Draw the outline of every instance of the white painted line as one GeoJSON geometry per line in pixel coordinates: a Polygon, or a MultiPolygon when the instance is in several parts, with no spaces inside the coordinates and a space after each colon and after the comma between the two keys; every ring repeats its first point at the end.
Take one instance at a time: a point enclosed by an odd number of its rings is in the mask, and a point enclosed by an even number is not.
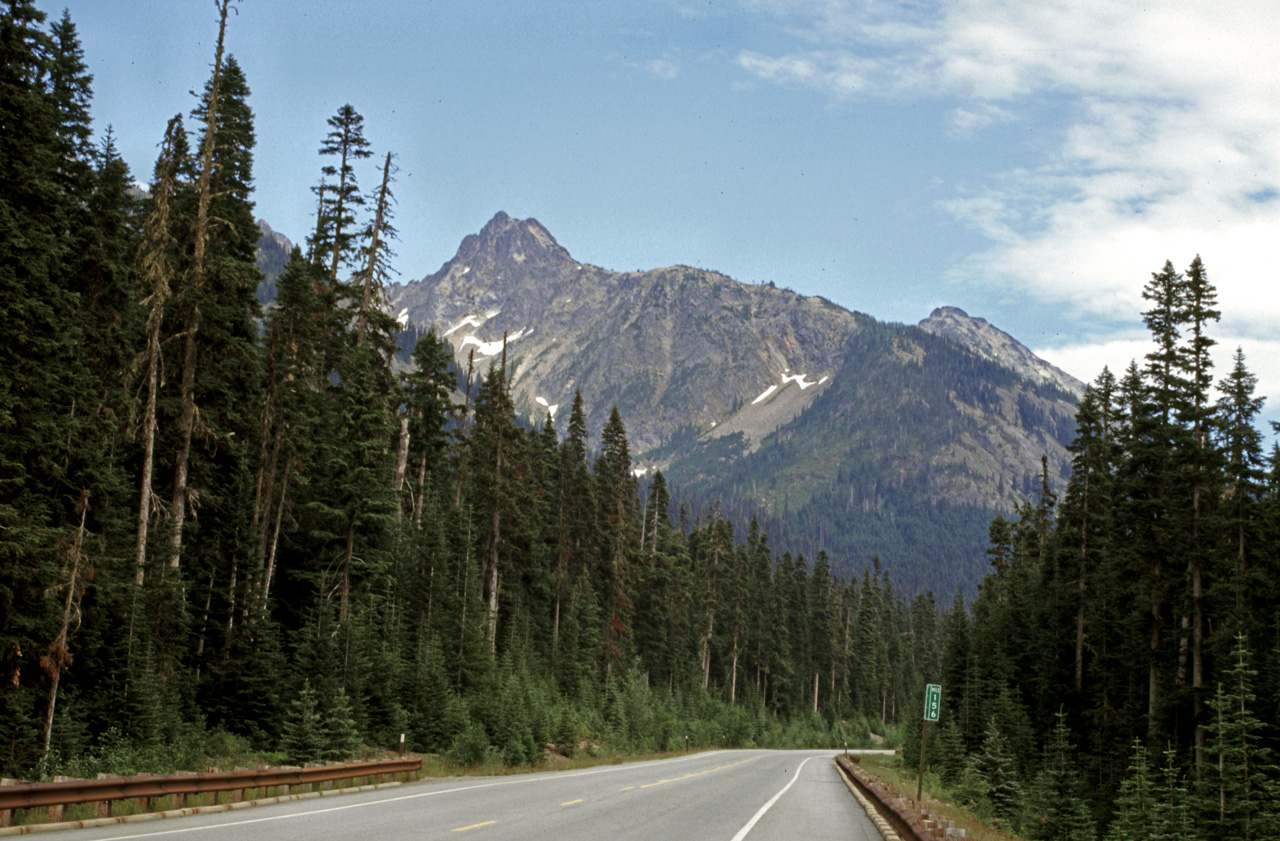
{"type": "Polygon", "coordinates": [[[813,757],[809,757],[802,761],[792,779],[782,789],[763,805],[741,830],[730,841],[741,841],[745,838],[755,825],[767,812],[797,781],[803,768],[813,757]]]}

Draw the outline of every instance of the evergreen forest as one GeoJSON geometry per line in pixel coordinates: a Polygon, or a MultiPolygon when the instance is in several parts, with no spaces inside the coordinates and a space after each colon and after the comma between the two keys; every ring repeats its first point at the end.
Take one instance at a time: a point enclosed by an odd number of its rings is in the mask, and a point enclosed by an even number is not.
{"type": "Polygon", "coordinates": [[[318,143],[316,184],[298,198],[315,206],[315,227],[278,276],[274,302],[260,303],[253,196],[254,117],[248,80],[227,47],[230,0],[221,0],[211,72],[190,107],[170,120],[142,191],[106,133],[91,131],[92,80],[70,15],[50,20],[29,0],[3,0],[0,36],[0,775],[26,779],[189,768],[219,742],[233,740],[292,763],[348,759],[365,745],[441,754],[458,765],[538,765],[548,753],[644,753],[710,747],[902,746],[908,769],[918,764],[924,684],[943,684],[942,718],[927,740],[930,781],[1015,832],[1051,839],[1280,838],[1280,575],[1280,451],[1257,430],[1261,401],[1241,350],[1221,376],[1210,363],[1217,296],[1199,256],[1183,272],[1166,263],[1143,288],[1152,349],[1118,378],[1104,369],[1079,403],[1071,479],[1059,498],[1045,473],[1018,509],[989,523],[988,571],[973,597],[904,591],[873,558],[839,558],[857,577],[833,575],[834,557],[772,551],[767,528],[745,511],[683,501],[660,473],[640,483],[633,473],[624,420],[615,409],[598,440],[589,440],[581,394],[563,422],[518,423],[509,394],[507,359],[459,371],[447,344],[430,332],[405,349],[384,295],[393,260],[396,155],[374,147],[354,106],[337,107],[318,143]]]}

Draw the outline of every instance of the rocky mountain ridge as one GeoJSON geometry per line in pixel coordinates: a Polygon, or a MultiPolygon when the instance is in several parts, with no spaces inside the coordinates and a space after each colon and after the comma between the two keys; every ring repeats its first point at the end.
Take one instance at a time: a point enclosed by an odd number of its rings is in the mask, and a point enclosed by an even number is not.
{"type": "MultiPolygon", "coordinates": [[[[771,388],[801,392],[832,377],[842,363],[839,345],[867,319],[817,297],[808,298],[766,285],[745,285],[719,274],[681,265],[644,272],[617,273],[575,261],[536,220],[516,220],[500,212],[479,234],[465,237],[454,258],[431,276],[391,289],[391,307],[414,325],[431,326],[451,342],[460,365],[486,366],[500,356],[505,337],[516,409],[537,421],[552,406],[567,405],[580,388],[589,408],[589,428],[598,431],[614,403],[624,412],[633,452],[640,453],[663,446],[679,428],[710,430],[771,388]]],[[[772,403],[783,397],[769,393],[772,403]]]]}
{"type": "Polygon", "coordinates": [[[918,326],[926,331],[952,340],[1008,368],[1033,381],[1054,386],[1079,398],[1083,396],[1084,383],[1034,354],[1031,350],[1010,335],[992,325],[984,319],[972,317],[960,308],[948,306],[934,309],[929,317],[919,322],[918,326]]]}
{"type": "Polygon", "coordinates": [[[1079,382],[1045,362],[1003,331],[954,307],[941,307],[917,326],[886,324],[828,301],[768,285],[743,284],[716,272],[679,265],[639,272],[616,272],[579,262],[535,219],[518,220],[499,212],[435,273],[388,289],[392,311],[415,332],[431,329],[451,343],[457,365],[478,375],[505,356],[516,410],[533,424],[552,417],[581,389],[593,442],[615,404],[623,416],[638,475],[660,467],[684,499],[714,507],[739,522],[758,515],[767,526],[774,551],[829,552],[836,568],[855,575],[876,556],[909,591],[971,589],[985,569],[986,527],[995,511],[1009,512],[1038,489],[1042,455],[1047,459],[1050,484],[1060,491],[1067,476],[1079,382]]]}

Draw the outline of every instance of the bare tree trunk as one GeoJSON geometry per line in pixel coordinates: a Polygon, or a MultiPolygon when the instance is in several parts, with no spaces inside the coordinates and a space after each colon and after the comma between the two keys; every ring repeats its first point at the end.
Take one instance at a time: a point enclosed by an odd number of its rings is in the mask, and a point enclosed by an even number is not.
{"type": "MultiPolygon", "coordinates": [[[[279,342],[278,329],[272,328],[267,358],[267,388],[260,425],[260,443],[259,466],[256,484],[252,527],[257,540],[256,565],[252,568],[245,606],[247,612],[252,600],[256,609],[260,598],[264,599],[264,586],[269,564],[268,555],[274,553],[274,537],[270,537],[272,512],[274,507],[276,479],[285,432],[277,415],[278,397],[278,366],[279,342]]],[[[286,490],[282,483],[280,493],[282,500],[286,490]]],[[[288,466],[287,461],[284,469],[287,474],[288,466]]]]}
{"type": "Polygon", "coordinates": [[[736,687],[738,671],[739,651],[737,633],[733,638],[733,642],[731,660],[731,680],[730,705],[734,704],[736,700],[736,687]]]}
{"type": "Polygon", "coordinates": [[[362,284],[361,303],[357,319],[357,346],[363,341],[368,325],[367,314],[373,302],[375,288],[380,237],[386,218],[392,160],[392,153],[388,152],[386,157],[381,185],[371,235],[367,262],[363,272],[362,284]]]}
{"type": "MultiPolygon", "coordinates": [[[[470,404],[474,366],[474,348],[469,352],[465,394],[464,398],[464,407],[460,423],[459,434],[460,438],[465,435],[468,416],[470,412],[470,404]]],[[[459,447],[459,461],[456,479],[454,505],[455,509],[461,507],[461,494],[464,477],[465,448],[459,447]]]]}
{"type": "MultiPolygon", "coordinates": [[[[1195,724],[1194,739],[1195,767],[1197,779],[1202,779],[1205,758],[1206,744],[1203,649],[1203,569],[1198,557],[1192,564],[1191,591],[1193,612],[1191,633],[1192,653],[1192,675],[1193,711],[1195,724]]],[[[1193,535],[1193,548],[1199,544],[1193,535]]]]}
{"type": "Polygon", "coordinates": [[[469,583],[471,540],[470,527],[467,529],[466,556],[464,561],[462,586],[460,590],[461,604],[459,627],[460,631],[458,652],[459,670],[458,680],[460,683],[465,662],[466,622],[466,611],[468,599],[469,583]]]}
{"type": "MultiPolygon", "coordinates": [[[[147,397],[143,420],[143,458],[136,547],[135,587],[141,588],[144,582],[150,511],[152,503],[152,482],[154,470],[154,450],[157,424],[156,420],[160,347],[160,333],[164,304],[169,292],[167,277],[161,275],[155,279],[151,300],[151,308],[148,318],[148,350],[147,397]]],[[[165,205],[163,225],[167,228],[167,208],[168,196],[162,191],[153,214],[160,215],[159,203],[162,199],[165,205]]]]}
{"type": "Polygon", "coordinates": [[[42,768],[47,761],[51,743],[52,729],[62,666],[71,660],[66,648],[68,634],[73,615],[78,613],[79,600],[82,593],[82,567],[86,565],[87,559],[84,552],[85,527],[88,507],[89,491],[82,490],[78,504],[80,522],[69,550],[69,579],[66,585],[67,590],[61,622],[59,635],[51,645],[49,658],[51,685],[45,726],[41,764],[42,768]]]}
{"type": "MultiPolygon", "coordinates": [[[[255,486],[255,500],[253,512],[253,525],[256,529],[267,520],[271,502],[271,496],[278,437],[274,434],[275,424],[274,417],[277,398],[277,367],[279,348],[278,328],[273,326],[270,332],[266,357],[266,388],[259,430],[259,465],[255,486]]],[[[265,524],[260,532],[260,558],[265,557],[265,524]]]]}
{"type": "Polygon", "coordinates": [[[207,628],[211,605],[211,600],[215,577],[211,568],[206,595],[206,601],[203,609],[195,656],[194,682],[198,685],[201,672],[202,659],[205,647],[207,628]]]}
{"type": "Polygon", "coordinates": [[[340,588],[339,623],[345,623],[348,617],[349,601],[351,586],[351,570],[354,551],[354,517],[349,522],[345,544],[340,588]]]}
{"type": "MultiPolygon", "coordinates": [[[[170,567],[176,570],[179,566],[188,499],[189,465],[192,439],[195,423],[195,378],[197,359],[197,339],[202,318],[198,302],[192,302],[185,323],[185,330],[179,426],[180,441],[175,464],[175,478],[173,498],[173,528],[170,567]]],[[[201,153],[201,168],[197,209],[191,288],[198,291],[203,285],[209,235],[209,208],[212,196],[213,161],[218,122],[219,89],[224,49],[225,31],[230,0],[219,0],[220,22],[205,122],[205,135],[201,153]]]]}
{"type": "MultiPolygon", "coordinates": [[[[176,162],[174,158],[174,139],[181,122],[175,117],[167,127],[160,157],[157,182],[154,192],[152,209],[144,225],[140,262],[150,293],[144,303],[148,305],[146,402],[142,420],[143,454],[136,548],[135,586],[140,589],[144,583],[150,514],[154,499],[152,490],[159,371],[161,351],[161,331],[165,308],[171,293],[172,268],[168,256],[175,240],[170,231],[170,204],[176,173],[176,162]]],[[[133,619],[131,615],[129,636],[130,650],[133,634],[133,619]]]]}
{"type": "Polygon", "coordinates": [[[427,461],[428,456],[426,448],[424,446],[421,458],[419,462],[417,474],[417,495],[414,500],[413,510],[414,512],[414,524],[416,528],[421,528],[422,516],[425,498],[425,488],[427,461]]]}
{"type": "Polygon", "coordinates": [[[645,551],[647,526],[647,501],[646,504],[646,510],[642,512],[641,521],[642,526],[638,553],[640,557],[643,557],[645,551]]]}
{"type": "Polygon", "coordinates": [[[1160,624],[1161,600],[1158,588],[1162,564],[1157,559],[1153,569],[1153,580],[1157,585],[1153,587],[1151,607],[1151,627],[1148,700],[1148,736],[1154,737],[1158,730],[1158,655],[1161,644],[1160,624]]]}
{"type": "Polygon", "coordinates": [[[496,633],[499,603],[498,531],[500,527],[500,512],[495,508],[493,519],[494,537],[492,543],[489,567],[489,589],[486,621],[487,633],[491,648],[496,650],[496,633]]]}
{"type": "Polygon", "coordinates": [[[709,686],[709,682],[711,654],[711,641],[713,637],[715,612],[712,609],[708,614],[707,628],[701,638],[700,651],[700,656],[703,675],[703,679],[702,686],[705,691],[709,686]]]}
{"type": "Polygon", "coordinates": [[[234,626],[236,607],[236,594],[238,574],[238,556],[233,554],[228,587],[228,606],[226,626],[227,635],[224,644],[224,657],[234,626]]]}
{"type": "MultiPolygon", "coordinates": [[[[491,524],[490,551],[488,570],[488,603],[486,619],[487,634],[491,649],[496,650],[496,636],[499,602],[499,549],[501,537],[502,490],[504,461],[503,432],[500,426],[495,432],[495,442],[493,488],[494,497],[491,524]]],[[[502,375],[505,381],[506,373],[506,336],[504,332],[502,352],[502,375]]]]}
{"type": "Polygon", "coordinates": [[[286,463],[281,483],[266,563],[266,568],[260,593],[259,606],[260,613],[265,615],[268,603],[270,587],[273,579],[280,532],[285,508],[287,490],[290,473],[290,465],[286,463]]]}
{"type": "Polygon", "coordinates": [[[397,519],[403,518],[403,501],[401,497],[406,477],[410,436],[408,425],[408,414],[400,416],[400,432],[398,440],[398,447],[396,468],[393,487],[397,497],[397,519]]]}

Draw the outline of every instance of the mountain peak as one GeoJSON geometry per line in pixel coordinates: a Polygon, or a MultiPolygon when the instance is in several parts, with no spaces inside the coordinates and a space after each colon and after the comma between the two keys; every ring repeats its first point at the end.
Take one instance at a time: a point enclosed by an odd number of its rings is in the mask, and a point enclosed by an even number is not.
{"type": "Polygon", "coordinates": [[[522,264],[529,260],[534,263],[572,261],[572,257],[536,218],[516,219],[499,210],[478,234],[467,236],[463,241],[454,261],[469,264],[479,262],[510,263],[522,264]]]}
{"type": "Polygon", "coordinates": [[[935,320],[949,318],[969,319],[979,323],[988,323],[983,319],[979,318],[973,319],[961,308],[953,306],[942,306],[934,309],[930,315],[930,320],[935,320]]]}
{"type": "Polygon", "coordinates": [[[1083,393],[1084,384],[1072,376],[1039,358],[1028,348],[1010,335],[991,324],[985,319],[968,315],[963,309],[952,306],[934,308],[929,318],[920,321],[918,326],[925,331],[951,340],[968,348],[979,355],[996,362],[1035,382],[1050,384],[1079,398],[1083,393]]]}

